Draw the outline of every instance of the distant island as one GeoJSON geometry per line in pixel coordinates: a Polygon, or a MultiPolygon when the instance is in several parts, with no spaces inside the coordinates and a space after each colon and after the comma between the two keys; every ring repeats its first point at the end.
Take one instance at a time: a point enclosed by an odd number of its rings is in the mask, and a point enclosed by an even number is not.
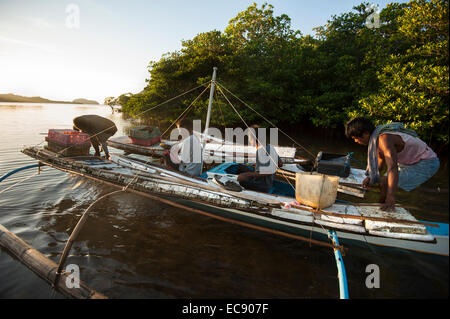
{"type": "Polygon", "coordinates": [[[75,99],[71,102],[73,103],[82,104],[99,104],[98,102],[94,100],[90,100],[82,98],[77,98],[79,99],[75,99]]]}
{"type": "Polygon", "coordinates": [[[10,93],[8,94],[0,94],[0,102],[10,102],[33,103],[52,103],[75,104],[100,104],[96,101],[82,98],[75,99],[71,102],[67,101],[55,101],[47,99],[37,96],[32,97],[28,97],[17,95],[10,93]]]}

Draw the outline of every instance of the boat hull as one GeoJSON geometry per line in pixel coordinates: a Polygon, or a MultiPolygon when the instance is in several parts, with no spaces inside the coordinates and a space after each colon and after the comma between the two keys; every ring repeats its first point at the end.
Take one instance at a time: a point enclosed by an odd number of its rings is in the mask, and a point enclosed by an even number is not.
{"type": "MultiPolygon", "coordinates": [[[[202,210],[218,216],[235,220],[270,229],[273,229],[285,233],[304,237],[319,241],[329,241],[327,229],[317,225],[297,223],[283,219],[276,219],[272,217],[241,211],[235,209],[221,208],[203,203],[189,201],[177,198],[170,199],[187,206],[202,210]]],[[[427,228],[435,236],[435,241],[431,242],[422,242],[375,236],[364,234],[360,234],[335,230],[340,241],[345,247],[352,246],[368,247],[370,245],[400,249],[404,249],[421,253],[449,256],[448,224],[439,223],[439,227],[440,231],[435,233],[433,227],[427,228]]]]}

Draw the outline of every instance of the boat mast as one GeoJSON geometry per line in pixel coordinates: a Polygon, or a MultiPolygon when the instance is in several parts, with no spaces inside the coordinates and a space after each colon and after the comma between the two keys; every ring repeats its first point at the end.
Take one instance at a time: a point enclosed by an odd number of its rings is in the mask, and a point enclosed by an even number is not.
{"type": "Polygon", "coordinates": [[[213,67],[213,73],[212,77],[210,93],[209,100],[207,115],[205,128],[203,140],[203,150],[205,147],[206,141],[206,137],[209,127],[211,112],[212,103],[214,94],[215,85],[216,77],[217,67],[213,67]]]}

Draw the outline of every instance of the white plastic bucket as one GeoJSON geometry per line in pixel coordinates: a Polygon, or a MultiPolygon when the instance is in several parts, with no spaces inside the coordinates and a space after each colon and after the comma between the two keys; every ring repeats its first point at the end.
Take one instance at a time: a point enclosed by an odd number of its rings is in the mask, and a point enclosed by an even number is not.
{"type": "Polygon", "coordinates": [[[322,174],[300,173],[296,173],[296,200],[302,204],[315,208],[322,209],[333,205],[336,199],[339,180],[339,176],[330,176],[322,174]]]}

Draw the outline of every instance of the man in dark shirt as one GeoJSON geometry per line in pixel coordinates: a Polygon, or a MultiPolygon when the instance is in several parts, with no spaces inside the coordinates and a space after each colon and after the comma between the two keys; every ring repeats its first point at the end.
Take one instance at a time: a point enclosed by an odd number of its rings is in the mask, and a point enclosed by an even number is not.
{"type": "Polygon", "coordinates": [[[83,115],[73,119],[73,129],[90,135],[90,139],[91,143],[95,150],[95,156],[101,156],[99,146],[100,144],[105,154],[105,158],[109,159],[109,154],[107,146],[106,141],[117,132],[117,128],[115,124],[110,120],[106,118],[96,115],[83,115]]]}

